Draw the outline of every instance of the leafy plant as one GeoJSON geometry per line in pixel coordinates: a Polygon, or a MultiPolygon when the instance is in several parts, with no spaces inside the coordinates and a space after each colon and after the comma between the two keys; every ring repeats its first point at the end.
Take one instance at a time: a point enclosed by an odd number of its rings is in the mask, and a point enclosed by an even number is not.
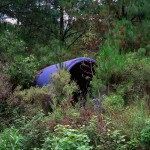
{"type": "Polygon", "coordinates": [[[48,150],[52,149],[57,150],[76,150],[74,149],[81,150],[90,150],[91,148],[89,144],[90,140],[86,133],[82,133],[80,132],[80,128],[78,129],[72,129],[69,125],[67,126],[57,125],[55,128],[54,133],[51,133],[50,136],[45,139],[45,143],[43,145],[43,150],[46,149],[48,150]]]}
{"type": "Polygon", "coordinates": [[[36,71],[38,64],[36,58],[32,55],[28,56],[30,57],[15,57],[14,63],[11,63],[13,64],[7,66],[7,71],[10,76],[12,81],[14,85],[15,88],[18,85],[20,85],[24,87],[25,88],[29,87],[28,88],[32,85],[34,81],[34,77],[36,73],[36,71]]]}
{"type": "Polygon", "coordinates": [[[110,113],[115,111],[119,111],[123,110],[124,106],[124,101],[122,97],[120,95],[110,94],[110,96],[106,96],[102,102],[102,106],[106,111],[110,113]]]}
{"type": "Polygon", "coordinates": [[[24,149],[30,149],[37,148],[41,148],[43,141],[46,135],[45,136],[45,131],[47,131],[46,120],[47,119],[45,115],[42,111],[39,111],[36,115],[31,118],[30,116],[30,118],[27,116],[23,116],[23,115],[16,117],[13,124],[25,138],[26,139],[24,147],[24,149]]]}
{"type": "Polygon", "coordinates": [[[130,137],[132,139],[139,139],[139,138],[141,134],[140,132],[145,128],[145,119],[147,119],[149,115],[149,109],[146,102],[143,100],[138,100],[131,105],[118,112],[114,112],[109,115],[110,118],[113,123],[114,127],[118,129],[118,130],[122,130],[122,131],[128,138],[130,137]]]}
{"type": "Polygon", "coordinates": [[[51,80],[51,82],[49,86],[46,86],[42,88],[36,87],[30,87],[30,89],[24,89],[23,91],[19,85],[14,91],[13,94],[7,101],[7,103],[11,106],[16,106],[20,109],[22,109],[22,114],[23,112],[28,116],[34,116],[38,111],[43,110],[47,115],[49,111],[50,112],[54,111],[52,114],[52,118],[58,118],[55,120],[59,120],[63,114],[64,112],[65,114],[64,109],[69,108],[73,103],[73,93],[77,91],[79,89],[78,88],[75,82],[70,80],[70,73],[64,70],[61,70],[58,74],[52,75],[51,80]]]}
{"type": "Polygon", "coordinates": [[[146,126],[141,132],[141,141],[145,146],[145,147],[149,148],[150,146],[150,118],[148,118],[146,122],[146,126]]]}
{"type": "Polygon", "coordinates": [[[48,92],[48,88],[46,87],[41,88],[37,87],[30,87],[30,89],[24,89],[23,91],[19,85],[14,91],[10,98],[8,99],[7,100],[7,104],[14,107],[15,106],[19,109],[20,109],[22,114],[26,114],[28,117],[32,117],[38,113],[38,112],[42,110],[43,112],[47,113],[51,111],[52,111],[51,104],[51,100],[50,96],[48,92]]]}
{"type": "Polygon", "coordinates": [[[73,93],[77,92],[78,91],[78,87],[75,81],[71,81],[71,77],[70,73],[66,70],[65,69],[61,69],[61,70],[57,72],[57,74],[52,75],[51,78],[49,88],[49,92],[54,103],[53,105],[53,109],[55,109],[59,106],[62,106],[66,105],[68,107],[72,105],[73,103],[73,93]]]}
{"type": "Polygon", "coordinates": [[[105,150],[109,149],[107,150],[114,150],[118,149],[119,150],[134,149],[138,148],[139,144],[139,140],[136,138],[132,139],[134,138],[127,138],[127,135],[123,133],[123,130],[119,130],[115,127],[114,126],[113,122],[109,119],[106,118],[105,123],[106,121],[106,131],[101,133],[101,135],[99,135],[99,139],[98,146],[96,146],[100,149],[105,150]]]}
{"type": "Polygon", "coordinates": [[[26,141],[26,138],[20,133],[19,133],[18,129],[14,128],[16,127],[12,127],[8,129],[7,128],[1,133],[0,134],[0,149],[3,150],[10,149],[8,150],[12,150],[19,149],[17,150],[22,149],[23,149],[26,141]]]}
{"type": "Polygon", "coordinates": [[[143,98],[149,101],[149,96],[150,75],[150,63],[149,58],[145,57],[144,57],[138,53],[130,53],[126,55],[125,64],[126,64],[122,75],[121,77],[121,81],[119,85],[118,84],[116,89],[118,94],[122,95],[124,99],[126,104],[132,103],[135,100],[139,99],[143,99],[143,98]]]}
{"type": "Polygon", "coordinates": [[[109,150],[116,150],[116,149],[120,150],[124,150],[129,149],[127,148],[133,149],[137,148],[139,146],[139,142],[136,138],[132,139],[128,139],[127,136],[128,135],[125,135],[121,129],[119,130],[115,127],[112,121],[108,118],[103,119],[103,123],[100,124],[98,116],[93,116],[90,121],[88,125],[83,128],[82,127],[83,132],[86,132],[90,139],[91,143],[90,143],[93,147],[94,149],[109,150]]]}

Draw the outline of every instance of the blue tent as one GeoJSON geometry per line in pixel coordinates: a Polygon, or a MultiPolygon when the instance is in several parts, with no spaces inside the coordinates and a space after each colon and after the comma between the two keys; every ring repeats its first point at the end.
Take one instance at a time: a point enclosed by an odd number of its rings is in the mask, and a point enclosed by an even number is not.
{"type": "Polygon", "coordinates": [[[90,79],[93,77],[93,71],[94,73],[93,67],[95,63],[95,60],[90,58],[82,57],[74,59],[70,60],[69,60],[59,64],[55,64],[47,67],[40,71],[36,78],[36,86],[37,86],[41,87],[50,83],[50,74],[54,74],[63,67],[64,67],[69,71],[71,75],[71,79],[76,80],[77,84],[79,85],[80,89],[84,91],[87,87],[89,84],[90,79]]]}

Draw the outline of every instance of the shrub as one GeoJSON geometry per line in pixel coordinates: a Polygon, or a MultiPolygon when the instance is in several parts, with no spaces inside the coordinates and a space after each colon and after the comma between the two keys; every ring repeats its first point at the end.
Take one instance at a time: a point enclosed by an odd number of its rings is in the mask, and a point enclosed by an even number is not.
{"type": "Polygon", "coordinates": [[[119,95],[114,94],[110,94],[110,96],[106,96],[102,102],[102,106],[106,111],[107,112],[112,113],[110,112],[118,111],[122,111],[124,107],[124,102],[123,98],[119,95]]]}
{"type": "Polygon", "coordinates": [[[12,127],[9,129],[6,128],[1,134],[0,132],[0,149],[3,150],[9,149],[10,150],[16,149],[20,150],[18,149],[23,149],[25,144],[26,139],[25,138],[20,132],[19,134],[19,131],[14,127],[12,127]]]}
{"type": "Polygon", "coordinates": [[[87,134],[89,137],[91,142],[89,143],[93,146],[96,147],[98,143],[99,139],[99,136],[102,132],[103,130],[104,132],[105,128],[102,123],[103,123],[103,119],[102,122],[99,122],[98,116],[94,115],[93,114],[89,120],[87,125],[82,129],[83,131],[83,132],[87,133],[87,134]]]}
{"type": "Polygon", "coordinates": [[[30,149],[34,148],[38,147],[36,148],[41,148],[41,146],[43,142],[44,138],[46,135],[44,134],[47,129],[46,122],[46,118],[45,114],[43,114],[40,110],[36,115],[31,118],[29,118],[26,116],[22,116],[19,118],[17,119],[16,117],[14,124],[15,126],[24,137],[25,137],[26,141],[25,146],[24,144],[24,149],[30,149]]]}
{"type": "Polygon", "coordinates": [[[54,114],[53,112],[53,117],[56,116],[59,118],[59,113],[61,117],[62,116],[64,109],[69,108],[71,105],[72,107],[73,100],[72,96],[74,92],[78,90],[76,83],[74,81],[70,81],[70,76],[69,72],[65,71],[66,70],[61,70],[59,73],[52,76],[50,85],[42,88],[36,87],[30,87],[30,89],[27,89],[21,90],[21,87],[19,86],[15,89],[13,94],[7,101],[8,104],[12,106],[16,106],[22,110],[27,116],[34,116],[38,111],[43,110],[46,114],[55,110],[54,114]],[[60,106],[60,110],[59,108],[60,106]]]}
{"type": "Polygon", "coordinates": [[[102,133],[100,137],[100,148],[106,150],[104,149],[117,150],[115,149],[122,150],[130,149],[134,150],[132,149],[137,149],[139,147],[139,143],[140,144],[138,139],[136,138],[131,138],[133,137],[128,138],[126,134],[124,134],[123,130],[119,130],[113,126],[113,124],[110,119],[110,121],[106,121],[107,125],[107,129],[106,132],[102,133]]]}
{"type": "Polygon", "coordinates": [[[8,105],[18,107],[16,108],[20,109],[22,114],[25,113],[29,118],[29,116],[31,117],[35,115],[40,111],[42,110],[46,113],[49,113],[47,112],[52,111],[51,105],[50,96],[48,93],[48,91],[47,87],[40,88],[36,87],[32,87],[29,89],[20,90],[22,89],[20,88],[22,87],[18,86],[13,93],[13,94],[7,101],[8,105]]]}
{"type": "Polygon", "coordinates": [[[68,107],[72,105],[73,103],[73,93],[77,92],[78,91],[78,87],[75,81],[71,81],[71,77],[70,73],[66,70],[65,69],[61,69],[61,70],[56,73],[58,74],[55,74],[51,75],[51,79],[49,87],[49,92],[54,103],[53,107],[54,109],[59,106],[63,106],[66,105],[68,107]]]}
{"type": "Polygon", "coordinates": [[[146,146],[144,147],[149,148],[150,146],[150,118],[148,119],[147,119],[145,128],[141,131],[141,142],[146,146]]]}
{"type": "Polygon", "coordinates": [[[20,85],[24,87],[25,88],[29,88],[32,84],[33,86],[34,81],[34,77],[36,73],[36,71],[38,64],[36,58],[32,55],[28,56],[30,57],[15,57],[14,63],[8,65],[7,68],[7,72],[10,76],[13,84],[14,84],[14,88],[15,87],[18,85],[20,85]]]}
{"type": "Polygon", "coordinates": [[[100,148],[101,146],[101,149],[110,149],[117,150],[115,149],[125,150],[127,146],[126,143],[127,142],[125,138],[125,135],[122,134],[120,130],[111,129],[107,129],[107,132],[102,134],[100,140],[101,138],[101,143],[99,147],[100,148]]]}
{"type": "Polygon", "coordinates": [[[128,138],[133,138],[139,139],[140,135],[140,133],[145,127],[145,119],[147,119],[149,115],[149,108],[147,106],[146,102],[144,100],[140,100],[135,102],[131,105],[122,110],[122,111],[110,113],[112,114],[108,116],[111,118],[111,119],[115,128],[122,131],[128,138]]]}
{"type": "Polygon", "coordinates": [[[63,119],[66,114],[65,110],[60,107],[53,109],[53,111],[50,115],[49,113],[49,117],[57,123],[61,121],[63,119]]]}
{"type": "Polygon", "coordinates": [[[120,150],[133,149],[137,148],[139,146],[139,142],[136,138],[132,139],[128,138],[127,137],[123,132],[122,130],[119,130],[115,127],[114,126],[113,122],[109,119],[105,117],[105,120],[103,117],[103,124],[98,121],[100,121],[98,117],[99,116],[93,116],[90,121],[88,125],[83,128],[82,127],[82,132],[86,132],[89,137],[91,142],[90,143],[93,147],[93,149],[108,150],[116,150],[116,149],[120,150]]]}
{"type": "Polygon", "coordinates": [[[45,149],[50,150],[52,149],[57,150],[74,150],[74,149],[81,150],[90,150],[91,148],[89,144],[90,141],[88,135],[87,137],[86,133],[82,133],[80,132],[80,128],[78,129],[72,129],[69,125],[67,126],[57,125],[55,128],[54,133],[50,133],[50,136],[45,139],[45,143],[43,145],[43,150],[45,149]]]}
{"type": "Polygon", "coordinates": [[[149,58],[140,56],[139,57],[138,53],[131,53],[127,55],[126,60],[126,66],[123,73],[122,77],[122,81],[120,85],[116,88],[118,88],[117,90],[118,94],[121,90],[123,95],[127,103],[132,102],[134,100],[139,99],[137,98],[141,99],[145,97],[148,101],[150,94],[149,96],[150,90],[149,91],[150,87],[149,89],[150,81],[150,63],[149,58]],[[132,98],[132,101],[131,100],[132,98]]]}

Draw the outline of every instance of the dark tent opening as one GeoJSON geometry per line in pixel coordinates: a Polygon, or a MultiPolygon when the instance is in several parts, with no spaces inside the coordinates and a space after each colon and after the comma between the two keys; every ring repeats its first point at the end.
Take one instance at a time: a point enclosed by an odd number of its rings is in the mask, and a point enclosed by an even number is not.
{"type": "Polygon", "coordinates": [[[80,90],[85,94],[86,94],[91,80],[94,74],[94,69],[93,67],[95,63],[94,62],[84,61],[82,62],[80,62],[78,63],[70,69],[71,79],[76,81],[79,86],[80,90]]]}

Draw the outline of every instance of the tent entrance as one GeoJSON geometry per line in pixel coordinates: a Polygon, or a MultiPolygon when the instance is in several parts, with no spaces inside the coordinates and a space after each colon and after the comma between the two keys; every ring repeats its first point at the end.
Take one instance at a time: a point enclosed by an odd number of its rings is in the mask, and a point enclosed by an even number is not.
{"type": "Polygon", "coordinates": [[[90,81],[91,81],[94,74],[94,64],[96,63],[88,61],[87,61],[84,61],[80,62],[76,64],[70,69],[71,79],[72,80],[76,81],[77,83],[77,84],[82,92],[86,94],[88,89],[90,85],[90,81]]]}

